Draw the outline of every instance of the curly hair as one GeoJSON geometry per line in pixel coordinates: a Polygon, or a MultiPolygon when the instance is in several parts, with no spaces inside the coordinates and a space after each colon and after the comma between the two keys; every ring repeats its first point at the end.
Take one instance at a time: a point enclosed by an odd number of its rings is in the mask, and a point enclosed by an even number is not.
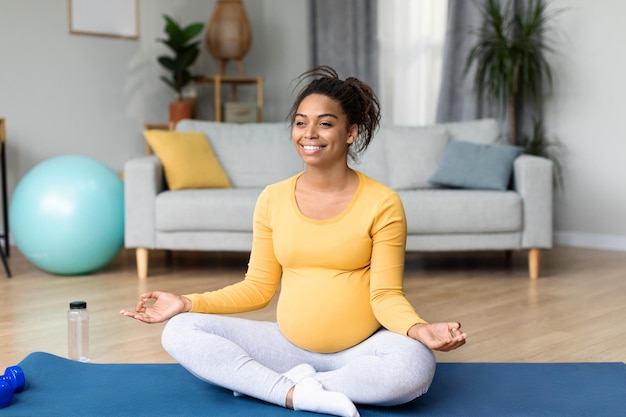
{"type": "Polygon", "coordinates": [[[356,161],[359,154],[367,149],[380,123],[380,106],[378,98],[370,86],[357,78],[350,77],[342,81],[335,70],[328,66],[318,66],[300,75],[296,87],[308,79],[313,79],[300,90],[288,116],[289,122],[293,125],[298,108],[303,100],[311,94],[317,94],[326,96],[336,101],[347,117],[348,126],[357,125],[358,135],[354,143],[350,145],[349,152],[350,157],[356,161]]]}

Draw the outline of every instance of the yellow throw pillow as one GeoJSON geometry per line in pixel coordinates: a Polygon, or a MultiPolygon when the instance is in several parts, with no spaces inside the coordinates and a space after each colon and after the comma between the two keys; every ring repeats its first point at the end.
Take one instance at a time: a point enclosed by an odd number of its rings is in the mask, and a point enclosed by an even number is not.
{"type": "Polygon", "coordinates": [[[166,179],[170,190],[206,188],[231,188],[231,184],[215,154],[205,134],[198,132],[183,132],[159,130],[145,130],[144,135],[149,145],[163,165],[166,179]]]}

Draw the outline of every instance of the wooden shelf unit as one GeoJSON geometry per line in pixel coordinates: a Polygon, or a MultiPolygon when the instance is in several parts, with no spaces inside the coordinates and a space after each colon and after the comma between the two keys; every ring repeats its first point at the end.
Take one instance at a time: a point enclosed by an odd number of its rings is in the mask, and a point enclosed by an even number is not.
{"type": "Polygon", "coordinates": [[[214,88],[214,115],[215,121],[222,122],[222,85],[227,84],[231,86],[231,100],[237,102],[238,100],[238,93],[237,89],[239,85],[256,85],[257,101],[257,122],[263,122],[263,78],[261,77],[224,76],[215,75],[217,76],[209,76],[196,79],[193,81],[198,84],[213,84],[214,88]]]}

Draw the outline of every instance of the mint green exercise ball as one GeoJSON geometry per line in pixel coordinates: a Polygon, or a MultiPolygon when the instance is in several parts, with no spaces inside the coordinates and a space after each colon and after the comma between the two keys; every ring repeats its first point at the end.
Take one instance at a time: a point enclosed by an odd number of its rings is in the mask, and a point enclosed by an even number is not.
{"type": "Polygon", "coordinates": [[[119,175],[107,166],[92,158],[76,155],[68,155],[51,158],[33,167],[19,182],[12,195],[9,210],[9,224],[15,243],[23,255],[32,263],[43,270],[58,275],[82,275],[95,271],[110,262],[122,250],[124,239],[124,187],[119,175]]]}

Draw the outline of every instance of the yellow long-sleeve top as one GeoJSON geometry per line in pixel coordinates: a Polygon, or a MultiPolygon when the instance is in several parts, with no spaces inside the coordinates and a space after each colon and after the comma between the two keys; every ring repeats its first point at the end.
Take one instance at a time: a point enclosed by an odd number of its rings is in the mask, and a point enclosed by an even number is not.
{"type": "Polygon", "coordinates": [[[253,243],[248,269],[244,280],[220,290],[199,294],[186,295],[192,302],[192,312],[225,314],[255,310],[267,306],[283,278],[277,308],[277,321],[282,332],[292,343],[307,350],[324,353],[336,352],[358,344],[367,338],[382,326],[392,331],[405,335],[413,324],[424,323],[405,297],[402,284],[406,238],[406,224],[403,206],[396,192],[359,172],[359,186],[351,202],[338,217],[326,220],[318,220],[305,217],[298,208],[295,196],[295,188],[298,175],[265,188],[258,199],[254,214],[253,243]]]}

